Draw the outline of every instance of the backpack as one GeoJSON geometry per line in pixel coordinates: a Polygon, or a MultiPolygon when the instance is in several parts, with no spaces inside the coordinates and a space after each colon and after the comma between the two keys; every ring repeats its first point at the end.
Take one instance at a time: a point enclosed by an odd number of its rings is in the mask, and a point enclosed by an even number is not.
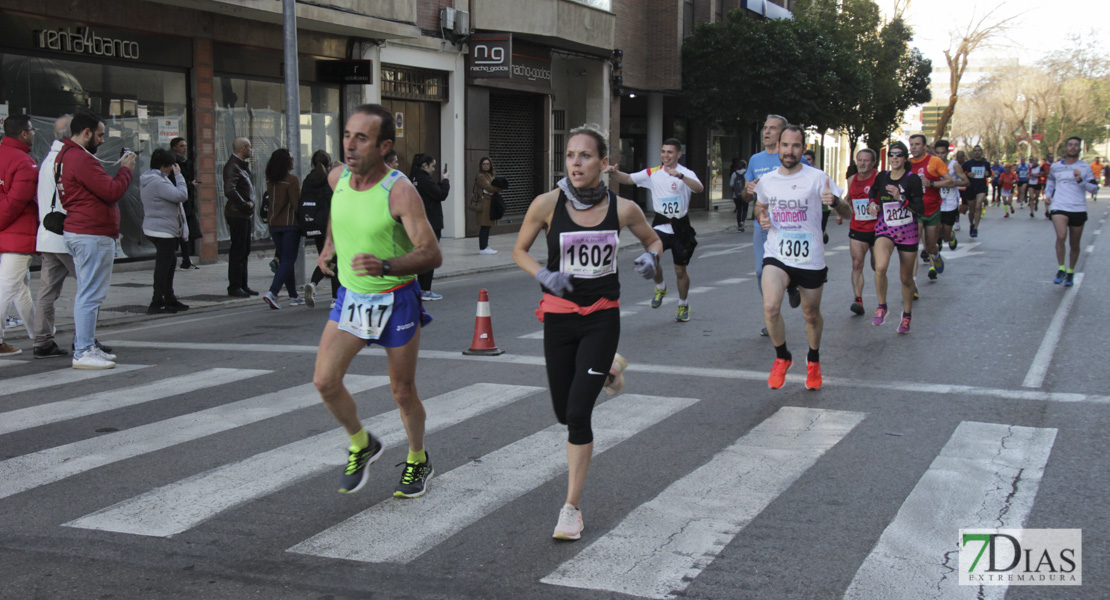
{"type": "Polygon", "coordinates": [[[307,189],[302,188],[302,195],[296,218],[297,225],[305,237],[314,237],[325,236],[330,209],[330,193],[330,189],[321,189],[317,188],[307,189]]]}

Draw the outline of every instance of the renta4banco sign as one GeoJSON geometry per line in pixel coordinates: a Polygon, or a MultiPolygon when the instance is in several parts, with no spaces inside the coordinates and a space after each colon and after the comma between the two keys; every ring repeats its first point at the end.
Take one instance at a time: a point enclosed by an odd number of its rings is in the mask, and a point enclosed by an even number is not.
{"type": "Polygon", "coordinates": [[[41,49],[58,51],[109,58],[139,59],[140,49],[139,42],[99,36],[89,27],[78,27],[74,29],[70,27],[60,27],[56,29],[45,29],[34,32],[35,45],[41,49]]]}

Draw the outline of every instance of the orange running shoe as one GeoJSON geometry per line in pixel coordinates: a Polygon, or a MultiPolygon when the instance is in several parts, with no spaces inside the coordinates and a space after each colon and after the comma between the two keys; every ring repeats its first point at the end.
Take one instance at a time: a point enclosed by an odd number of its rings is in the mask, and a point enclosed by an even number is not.
{"type": "Polygon", "coordinates": [[[780,389],[784,384],[786,374],[792,364],[792,361],[781,359],[776,359],[773,364],[768,381],[769,388],[774,389],[780,389]]]}
{"type": "Polygon", "coordinates": [[[805,386],[808,390],[817,390],[821,388],[823,381],[820,366],[820,362],[811,362],[807,361],[807,374],[805,386]]]}

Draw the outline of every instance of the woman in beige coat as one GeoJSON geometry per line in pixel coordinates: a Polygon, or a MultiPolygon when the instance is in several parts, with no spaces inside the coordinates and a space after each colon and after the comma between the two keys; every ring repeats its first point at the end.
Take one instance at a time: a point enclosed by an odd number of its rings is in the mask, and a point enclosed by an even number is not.
{"type": "Polygon", "coordinates": [[[474,183],[471,200],[472,206],[478,214],[477,219],[479,227],[479,254],[488,255],[496,254],[497,250],[488,247],[490,228],[498,222],[490,219],[490,213],[493,194],[501,191],[501,189],[493,185],[494,169],[491,160],[487,157],[482,157],[479,163],[479,170],[474,183]]]}

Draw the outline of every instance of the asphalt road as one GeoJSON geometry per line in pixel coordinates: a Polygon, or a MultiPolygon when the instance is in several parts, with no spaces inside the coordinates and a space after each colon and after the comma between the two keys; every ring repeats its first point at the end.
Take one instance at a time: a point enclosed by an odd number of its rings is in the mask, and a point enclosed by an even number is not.
{"type": "Polygon", "coordinates": [[[864,317],[852,316],[846,226],[830,225],[830,276],[824,292],[823,390],[803,389],[805,340],[801,311],[786,309],[788,345],[798,358],[784,389],[770,391],[764,382],[775,352],[761,336],[761,301],[753,280],[750,232],[701,231],[692,273],[692,321],[676,323],[674,273],[663,258],[671,291],[658,311],[647,306],[652,288],[630,270],[635,252],[622,253],[622,352],[631,362],[624,394],[600,398],[594,418],[598,448],[581,505],[587,529],[578,543],[550,539],[565,491],[564,434],[551,415],[536,308],[539,287],[519,270],[439,280],[434,287],[446,299],[426,306],[436,321],[423,331],[417,384],[430,416],[427,445],[436,472],[425,498],[404,502],[391,497],[405,452],[380,350],[363,352],[350,371],[362,417],[392,442],[357,495],[335,493],[346,442],[311,387],[314,353],[327,309],[243,307],[103,329],[97,334],[120,355],[118,370],[82,375],[58,360],[0,359],[0,598],[464,598],[468,599],[731,598],[1104,598],[1109,587],[1106,500],[1110,475],[1104,449],[1110,414],[1106,364],[1110,250],[1099,234],[1109,207],[1091,203],[1079,284],[1069,290],[1051,283],[1055,268],[1051,227],[1044,218],[1005,218],[994,208],[975,241],[960,233],[961,246],[935,284],[922,275],[911,335],[896,335],[896,309],[882,328],[870,325],[875,302],[869,273],[864,317]],[[1082,586],[961,586],[955,556],[960,528],[1082,529],[1082,586]],[[507,353],[497,358],[467,357],[479,288],[489,289],[496,344],[507,353]]]}

